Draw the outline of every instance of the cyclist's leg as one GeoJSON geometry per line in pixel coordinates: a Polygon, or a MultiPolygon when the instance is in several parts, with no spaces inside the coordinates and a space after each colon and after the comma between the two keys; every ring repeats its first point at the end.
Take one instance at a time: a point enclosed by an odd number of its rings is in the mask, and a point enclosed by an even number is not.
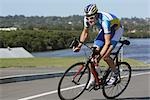
{"type": "Polygon", "coordinates": [[[111,77],[107,79],[107,84],[110,85],[114,84],[117,80],[118,78],[118,70],[116,70],[116,67],[113,60],[110,56],[112,49],[113,51],[113,46],[111,45],[108,49],[104,56],[103,57],[104,61],[107,63],[110,68],[111,66],[112,71],[111,69],[112,73],[111,71],[111,77]]]}
{"type": "Polygon", "coordinates": [[[117,44],[123,33],[123,29],[121,27],[117,30],[116,30],[111,40],[111,44],[107,51],[103,57],[104,61],[106,61],[106,62],[109,66],[110,67],[111,67],[113,71],[116,71],[115,65],[113,60],[110,56],[111,52],[115,47],[117,44]]]}
{"type": "Polygon", "coordinates": [[[123,32],[122,28],[118,28],[120,29],[116,30],[114,35],[111,40],[111,44],[107,51],[103,57],[104,61],[110,66],[108,67],[111,67],[113,74],[112,72],[112,77],[111,78],[107,84],[112,84],[117,80],[118,74],[118,70],[116,70],[116,67],[113,60],[110,56],[111,52],[115,47],[117,44],[123,33],[123,32]]]}
{"type": "MultiPolygon", "coordinates": [[[[95,49],[100,53],[101,50],[104,45],[104,32],[102,31],[100,31],[94,41],[94,42],[93,46],[98,48],[95,49]]],[[[97,62],[98,64],[101,58],[101,56],[100,56],[98,57],[97,58],[97,62]]]]}
{"type": "MultiPolygon", "coordinates": [[[[96,38],[95,38],[93,46],[98,48],[96,48],[97,51],[100,52],[101,47],[103,47],[104,44],[103,38],[102,38],[104,33],[102,31],[99,32],[96,38]]],[[[91,77],[89,83],[86,89],[89,89],[93,84],[95,82],[95,79],[94,76],[91,71],[91,77]]],[[[96,71],[98,72],[98,65],[95,66],[95,65],[93,65],[91,64],[91,67],[95,67],[96,71]],[[97,67],[96,67],[97,66],[97,67]]],[[[99,57],[97,58],[97,64],[99,62],[100,59],[99,57]]]]}
{"type": "Polygon", "coordinates": [[[110,57],[111,51],[115,48],[111,45],[108,49],[104,56],[103,55],[103,59],[109,66],[110,67],[111,67],[114,72],[116,70],[115,65],[113,59],[110,57]]]}

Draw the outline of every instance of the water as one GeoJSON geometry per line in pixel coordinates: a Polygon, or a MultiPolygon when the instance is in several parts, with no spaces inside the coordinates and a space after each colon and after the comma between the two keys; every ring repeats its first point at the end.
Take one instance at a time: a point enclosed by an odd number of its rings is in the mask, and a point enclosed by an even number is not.
{"type": "Polygon", "coordinates": [[[124,50],[124,57],[128,58],[132,58],[135,59],[140,60],[146,63],[150,63],[150,39],[130,39],[131,45],[129,46],[125,46],[123,52],[124,50]]]}
{"type": "MultiPolygon", "coordinates": [[[[128,58],[130,58],[142,61],[146,63],[150,63],[150,39],[129,39],[130,43],[131,42],[129,46],[124,46],[123,51],[123,57],[128,58]]],[[[63,57],[82,56],[88,55],[90,52],[90,50],[86,47],[82,47],[81,51],[79,53],[75,53],[70,49],[61,50],[53,51],[44,52],[32,53],[35,57],[63,57]]]]}

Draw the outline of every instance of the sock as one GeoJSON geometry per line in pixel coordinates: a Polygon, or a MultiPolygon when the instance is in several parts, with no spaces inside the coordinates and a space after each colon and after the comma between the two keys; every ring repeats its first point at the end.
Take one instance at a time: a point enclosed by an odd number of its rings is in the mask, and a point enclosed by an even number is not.
{"type": "Polygon", "coordinates": [[[90,75],[91,75],[89,83],[93,82],[94,80],[94,76],[91,72],[90,75]]]}

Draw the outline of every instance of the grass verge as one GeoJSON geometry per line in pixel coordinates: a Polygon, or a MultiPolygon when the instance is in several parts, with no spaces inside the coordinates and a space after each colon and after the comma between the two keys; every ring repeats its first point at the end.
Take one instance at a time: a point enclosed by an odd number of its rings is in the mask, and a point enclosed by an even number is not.
{"type": "MultiPolygon", "coordinates": [[[[81,61],[85,61],[86,60],[82,57],[60,57],[56,58],[12,58],[4,59],[0,59],[0,68],[18,67],[67,67],[77,62],[81,61]]],[[[150,65],[150,64],[146,64],[140,61],[139,61],[132,59],[125,59],[123,60],[127,62],[133,67],[149,67],[150,65]]],[[[106,66],[106,63],[103,61],[100,62],[101,66],[106,66]]]]}

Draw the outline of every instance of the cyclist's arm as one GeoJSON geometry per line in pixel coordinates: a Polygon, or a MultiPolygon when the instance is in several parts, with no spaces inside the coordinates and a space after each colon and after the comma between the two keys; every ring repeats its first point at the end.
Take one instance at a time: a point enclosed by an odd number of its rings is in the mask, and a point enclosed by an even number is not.
{"type": "Polygon", "coordinates": [[[105,43],[100,53],[101,57],[103,57],[107,51],[109,47],[111,42],[110,43],[111,39],[111,34],[106,34],[104,35],[105,43]]]}
{"type": "MultiPolygon", "coordinates": [[[[89,28],[90,26],[85,16],[84,18],[84,28],[80,36],[80,42],[84,42],[88,36],[89,28]]],[[[82,43],[79,43],[78,47],[79,45],[79,49],[82,45],[82,43]]]]}
{"type": "Polygon", "coordinates": [[[79,52],[81,48],[82,44],[82,42],[84,42],[88,36],[88,28],[84,28],[80,36],[80,42],[78,46],[77,47],[73,47],[73,51],[75,52],[79,52]]]}
{"type": "Polygon", "coordinates": [[[102,22],[102,26],[104,30],[104,37],[105,43],[100,53],[101,57],[103,57],[107,51],[108,47],[109,48],[111,41],[110,43],[111,39],[111,27],[110,29],[111,25],[110,27],[110,21],[106,20],[102,22]]]}
{"type": "Polygon", "coordinates": [[[88,36],[88,28],[85,27],[82,32],[80,36],[80,41],[81,43],[79,43],[78,47],[81,47],[82,45],[82,42],[84,42],[88,36]]]}

